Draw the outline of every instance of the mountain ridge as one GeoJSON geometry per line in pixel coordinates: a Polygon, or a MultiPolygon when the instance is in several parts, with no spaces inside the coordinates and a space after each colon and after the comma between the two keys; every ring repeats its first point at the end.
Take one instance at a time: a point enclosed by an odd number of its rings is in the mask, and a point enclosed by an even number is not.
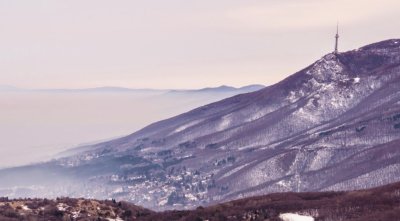
{"type": "MultiPolygon", "coordinates": [[[[266,88],[261,91],[253,94],[258,97],[262,97],[266,94],[268,93],[272,93],[274,95],[278,94],[276,93],[278,92],[274,91],[276,87],[281,86],[287,90],[292,87],[297,86],[296,84],[293,84],[293,81],[300,83],[305,79],[300,80],[296,78],[301,78],[305,76],[301,75],[302,71],[303,71],[308,69],[314,65],[319,62],[321,62],[321,60],[320,60],[315,63],[296,73],[286,78],[277,84],[274,85],[266,88]]],[[[372,45],[393,45],[393,42],[400,42],[400,40],[396,40],[392,40],[382,41],[382,42],[371,44],[372,45]]],[[[211,108],[213,104],[218,103],[218,102],[214,102],[214,103],[197,108],[192,111],[194,111],[203,110],[207,108],[211,108]]],[[[225,102],[230,99],[241,99],[239,98],[243,95],[237,95],[232,98],[228,98],[221,101],[220,102],[225,102]]],[[[331,59],[337,57],[332,53],[323,57],[322,59],[326,58],[331,59]]],[[[370,45],[360,48],[362,50],[371,47],[370,45]]],[[[358,50],[352,50],[354,51],[350,51],[350,53],[357,51],[358,50]]],[[[340,57],[344,60],[345,58],[340,57]]],[[[150,126],[151,126],[155,124],[151,124],[150,126]]],[[[163,122],[165,121],[161,121],[159,122],[163,122]]],[[[141,129],[140,131],[137,131],[140,133],[141,129]]]]}
{"type": "Polygon", "coordinates": [[[0,85],[0,91],[14,91],[35,92],[46,92],[69,93],[73,93],[96,92],[102,92],[107,93],[114,92],[118,93],[123,92],[148,92],[171,93],[183,93],[190,92],[194,93],[207,92],[227,92],[238,91],[249,92],[261,89],[266,86],[259,84],[252,84],[247,86],[239,87],[235,87],[223,85],[216,87],[208,87],[197,89],[163,89],[141,88],[132,88],[112,86],[106,86],[89,88],[67,89],[63,88],[43,89],[32,89],[18,88],[13,86],[7,85],[0,85]]]}
{"type": "MultiPolygon", "coordinates": [[[[68,174],[88,186],[95,185],[95,189],[72,189],[80,196],[113,197],[130,201],[157,210],[195,207],[199,205],[208,205],[272,192],[348,190],[378,186],[400,180],[400,130],[400,40],[393,39],[365,46],[359,49],[336,54],[329,53],[314,63],[278,83],[255,92],[242,94],[203,106],[177,116],[154,123],[126,137],[90,146],[88,150],[78,155],[48,163],[44,168],[52,168],[50,172],[58,174],[68,174]]],[[[22,170],[28,173],[32,168],[28,167],[22,170]]],[[[0,171],[1,178],[8,171],[0,171]]],[[[72,194],[63,187],[65,194],[72,194]]]]}

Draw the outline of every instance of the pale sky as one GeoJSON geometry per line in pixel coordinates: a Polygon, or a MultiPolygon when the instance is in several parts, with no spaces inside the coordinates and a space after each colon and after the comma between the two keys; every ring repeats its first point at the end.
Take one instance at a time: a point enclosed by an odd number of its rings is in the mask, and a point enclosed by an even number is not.
{"type": "Polygon", "coordinates": [[[272,84],[308,65],[333,49],[336,21],[340,22],[340,50],[345,51],[378,41],[394,38],[400,38],[400,1],[395,0],[233,0],[48,0],[0,0],[0,85],[11,85],[27,88],[79,88],[105,86],[116,86],[138,88],[197,88],[222,85],[240,86],[258,83],[267,85],[272,84]]]}

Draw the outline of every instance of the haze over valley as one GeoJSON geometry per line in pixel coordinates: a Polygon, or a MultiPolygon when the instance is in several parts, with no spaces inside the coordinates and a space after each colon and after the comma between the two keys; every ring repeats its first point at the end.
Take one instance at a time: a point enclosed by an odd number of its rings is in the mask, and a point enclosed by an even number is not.
{"type": "Polygon", "coordinates": [[[167,118],[205,104],[238,94],[261,89],[263,85],[254,85],[243,88],[235,88],[226,86],[193,90],[138,90],[123,88],[115,88],[109,87],[77,90],[56,89],[48,90],[25,90],[7,86],[0,87],[0,132],[1,136],[0,145],[0,168],[25,164],[50,159],[56,154],[64,150],[87,143],[91,143],[118,137],[129,134],[155,121],[167,118]]]}

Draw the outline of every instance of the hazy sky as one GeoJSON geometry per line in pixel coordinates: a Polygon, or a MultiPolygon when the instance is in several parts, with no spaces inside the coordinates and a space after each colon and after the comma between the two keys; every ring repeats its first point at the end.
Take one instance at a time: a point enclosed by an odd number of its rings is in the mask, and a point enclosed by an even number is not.
{"type": "Polygon", "coordinates": [[[37,0],[0,0],[0,84],[4,84],[30,88],[75,88],[105,86],[117,86],[141,88],[195,88],[225,84],[239,86],[255,83],[271,84],[304,67],[325,54],[333,50],[333,38],[337,19],[339,20],[341,32],[340,50],[348,50],[370,43],[391,38],[400,38],[400,0],[222,0],[37,0]]]}

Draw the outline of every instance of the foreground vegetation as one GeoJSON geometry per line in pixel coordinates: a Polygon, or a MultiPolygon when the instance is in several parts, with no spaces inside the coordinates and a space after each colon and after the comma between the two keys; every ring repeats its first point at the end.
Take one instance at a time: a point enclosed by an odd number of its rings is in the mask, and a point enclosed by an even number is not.
{"type": "Polygon", "coordinates": [[[256,220],[271,221],[279,221],[279,215],[283,213],[295,213],[314,217],[316,221],[377,221],[400,220],[400,182],[389,185],[367,190],[340,192],[296,193],[278,193],[238,200],[207,207],[200,207],[194,210],[156,212],[125,202],[117,202],[113,200],[107,200],[103,201],[82,199],[60,198],[54,200],[40,199],[16,199],[0,198],[0,220],[10,221],[19,220],[113,220],[143,220],[162,221],[166,220],[199,221],[203,220],[216,221],[256,220]]]}

